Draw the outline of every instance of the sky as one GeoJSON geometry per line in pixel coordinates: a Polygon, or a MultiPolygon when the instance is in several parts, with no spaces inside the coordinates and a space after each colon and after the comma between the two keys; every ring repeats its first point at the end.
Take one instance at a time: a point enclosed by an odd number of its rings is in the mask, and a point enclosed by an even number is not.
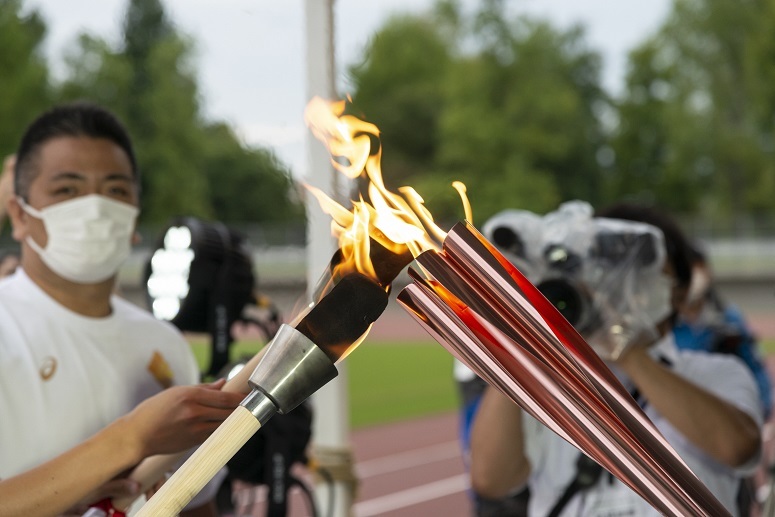
{"type": "MultiPolygon", "coordinates": [[[[304,61],[304,11],[307,0],[163,0],[168,13],[179,29],[195,39],[197,68],[205,113],[209,118],[229,122],[246,142],[272,148],[298,177],[303,177],[306,170],[305,140],[309,136],[302,117],[306,101],[306,65],[304,61]]],[[[586,26],[589,45],[603,54],[603,83],[614,94],[620,91],[624,75],[627,52],[655,30],[668,14],[671,0],[515,0],[509,3],[513,11],[544,17],[563,29],[578,22],[586,26]]],[[[27,7],[38,9],[45,19],[49,30],[46,45],[46,52],[55,71],[61,68],[62,57],[80,32],[86,31],[112,41],[117,41],[127,0],[27,0],[27,7]]],[[[346,68],[359,58],[370,37],[392,14],[425,11],[433,5],[433,0],[336,0],[334,5],[337,84],[346,86],[346,68]]],[[[465,0],[466,5],[473,5],[476,0],[465,0]]]]}

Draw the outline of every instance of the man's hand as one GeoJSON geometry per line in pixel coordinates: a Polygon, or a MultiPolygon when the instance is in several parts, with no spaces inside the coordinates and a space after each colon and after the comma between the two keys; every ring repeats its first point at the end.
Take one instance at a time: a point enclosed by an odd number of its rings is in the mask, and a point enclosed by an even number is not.
{"type": "Polygon", "coordinates": [[[243,398],[243,394],[220,391],[225,381],[221,380],[213,383],[191,386],[172,387],[155,396],[145,400],[130,413],[121,419],[130,439],[134,440],[133,446],[140,452],[140,459],[151,455],[178,452],[202,443],[233,411],[243,398]]]}

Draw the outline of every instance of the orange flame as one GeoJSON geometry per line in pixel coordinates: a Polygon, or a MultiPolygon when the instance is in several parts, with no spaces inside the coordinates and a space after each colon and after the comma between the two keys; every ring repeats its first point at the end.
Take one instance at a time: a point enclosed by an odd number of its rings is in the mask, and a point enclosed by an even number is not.
{"type": "MultiPolygon", "coordinates": [[[[379,138],[378,128],[351,115],[344,115],[346,101],[329,102],[315,96],[309,103],[305,111],[305,119],[313,134],[325,144],[331,156],[331,162],[335,169],[352,179],[363,177],[368,178],[368,202],[362,198],[353,202],[352,210],[347,209],[315,187],[305,185],[317,198],[324,212],[332,217],[332,233],[337,239],[344,259],[338,267],[340,272],[356,271],[377,278],[369,254],[371,245],[369,237],[393,253],[399,254],[409,250],[415,257],[429,249],[438,249],[446,234],[434,221],[422,198],[412,187],[406,186],[399,188],[400,195],[389,191],[384,185],[381,169],[381,148],[372,149],[372,141],[379,138]]],[[[453,186],[462,198],[466,218],[471,221],[471,209],[463,183],[454,182],[453,186]]]]}

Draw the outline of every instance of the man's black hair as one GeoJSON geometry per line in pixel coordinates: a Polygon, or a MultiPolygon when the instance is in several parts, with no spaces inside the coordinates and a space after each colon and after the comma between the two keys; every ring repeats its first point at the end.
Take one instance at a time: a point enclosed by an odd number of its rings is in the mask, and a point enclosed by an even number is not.
{"type": "Polygon", "coordinates": [[[683,287],[688,287],[691,281],[692,267],[692,251],[688,240],[676,222],[665,212],[655,207],[639,204],[621,202],[598,210],[595,215],[599,217],[627,220],[649,224],[661,230],[664,235],[667,259],[672,266],[679,284],[683,287]]]}
{"type": "Polygon", "coordinates": [[[92,103],[80,101],[56,106],[42,114],[29,125],[22,138],[16,154],[16,162],[14,174],[14,193],[27,200],[30,185],[37,175],[37,169],[34,164],[41,146],[52,139],[60,137],[86,137],[111,140],[126,153],[131,165],[135,183],[139,186],[139,175],[130,136],[121,122],[108,110],[92,103]]]}

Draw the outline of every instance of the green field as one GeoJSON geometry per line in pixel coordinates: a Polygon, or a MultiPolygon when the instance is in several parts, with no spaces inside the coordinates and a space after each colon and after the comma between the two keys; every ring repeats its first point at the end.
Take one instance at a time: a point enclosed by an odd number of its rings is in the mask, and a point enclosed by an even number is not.
{"type": "MultiPolygon", "coordinates": [[[[346,359],[349,387],[351,424],[354,428],[391,422],[453,410],[458,406],[456,389],[452,376],[452,356],[434,342],[372,342],[367,340],[346,359]]],[[[202,369],[209,361],[209,350],[204,340],[195,338],[190,341],[202,369]]],[[[261,343],[248,342],[236,344],[232,350],[232,357],[251,356],[260,349],[261,343]]]]}
{"type": "Polygon", "coordinates": [[[452,356],[443,348],[434,342],[371,343],[367,341],[347,359],[351,413],[351,424],[355,427],[395,421],[453,410],[458,406],[457,390],[452,375],[452,356]]]}

